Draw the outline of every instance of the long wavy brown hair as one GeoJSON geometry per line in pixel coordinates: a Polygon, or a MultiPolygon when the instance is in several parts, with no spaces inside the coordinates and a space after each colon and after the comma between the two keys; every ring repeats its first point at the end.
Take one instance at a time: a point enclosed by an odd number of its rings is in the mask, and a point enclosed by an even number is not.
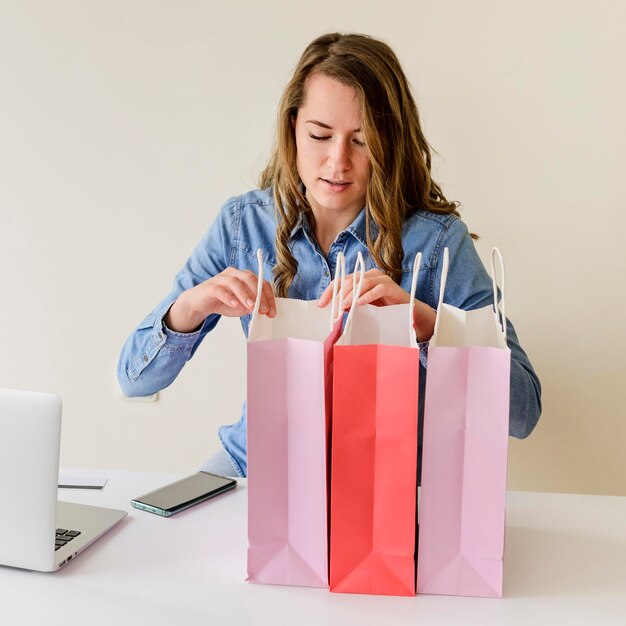
{"type": "Polygon", "coordinates": [[[289,247],[290,235],[302,212],[310,210],[296,166],[296,142],[292,122],[305,99],[307,78],[314,73],[321,73],[355,89],[361,108],[362,131],[371,162],[371,172],[366,195],[366,228],[368,249],[379,268],[399,283],[403,258],[402,229],[404,221],[418,209],[444,214],[457,214],[458,202],[449,202],[431,176],[431,149],[423,134],[416,105],[411,93],[409,84],[396,56],[389,46],[381,41],[367,35],[331,33],[318,37],[304,51],[291,79],[285,88],[279,104],[275,150],[259,179],[260,188],[272,188],[277,214],[276,253],[277,263],[274,269],[275,290],[278,296],[286,297],[297,271],[297,263],[289,247]]]}

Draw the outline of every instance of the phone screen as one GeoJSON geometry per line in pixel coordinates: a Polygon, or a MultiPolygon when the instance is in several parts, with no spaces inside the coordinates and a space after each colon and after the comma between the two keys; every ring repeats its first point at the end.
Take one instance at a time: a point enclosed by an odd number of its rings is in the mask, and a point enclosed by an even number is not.
{"type": "Polygon", "coordinates": [[[234,487],[237,483],[234,479],[226,478],[203,472],[199,472],[136,498],[130,503],[134,505],[141,504],[168,512],[175,512],[234,487]]]}

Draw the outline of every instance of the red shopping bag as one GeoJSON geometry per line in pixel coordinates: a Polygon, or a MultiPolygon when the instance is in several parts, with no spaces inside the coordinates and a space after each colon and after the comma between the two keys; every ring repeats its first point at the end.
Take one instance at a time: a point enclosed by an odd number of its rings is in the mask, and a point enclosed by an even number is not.
{"type": "Polygon", "coordinates": [[[501,597],[502,589],[509,412],[510,367],[511,355],[506,342],[506,321],[504,303],[504,266],[498,250],[494,248],[492,258],[494,304],[474,311],[463,311],[443,302],[448,265],[448,250],[445,249],[438,310],[435,332],[430,342],[425,397],[417,586],[420,593],[492,597],[501,597]],[[499,256],[502,279],[501,315],[498,305],[494,257],[499,256]]]}
{"type": "Polygon", "coordinates": [[[419,352],[413,328],[414,296],[421,255],[417,255],[414,267],[411,301],[408,305],[381,307],[356,305],[363,276],[363,261],[359,254],[355,276],[360,272],[360,280],[353,293],[353,303],[342,335],[334,349],[330,539],[330,590],[337,592],[396,595],[415,595],[416,498],[419,352]]]}
{"type": "Polygon", "coordinates": [[[332,346],[341,333],[341,323],[335,314],[343,297],[336,290],[343,272],[344,262],[342,253],[336,263],[341,276],[336,278],[332,310],[320,309],[315,301],[276,298],[276,317],[258,315],[263,275],[262,257],[260,256],[257,299],[249,330],[247,351],[248,397],[247,445],[248,451],[248,551],[247,556],[248,582],[323,587],[328,587],[328,528],[327,505],[328,491],[327,460],[329,432],[332,346]]]}

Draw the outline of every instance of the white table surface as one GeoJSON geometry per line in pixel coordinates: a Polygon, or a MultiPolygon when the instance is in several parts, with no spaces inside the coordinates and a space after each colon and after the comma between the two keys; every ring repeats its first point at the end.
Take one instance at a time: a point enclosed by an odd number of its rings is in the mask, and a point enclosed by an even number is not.
{"type": "Polygon", "coordinates": [[[246,584],[246,483],[242,480],[235,490],[168,519],[130,508],[129,499],[173,480],[179,476],[98,470],[62,470],[63,475],[106,476],[109,480],[103,491],[60,490],[60,499],[129,510],[128,518],[57,573],[40,573],[0,567],[0,625],[152,624],[220,626],[231,625],[377,625],[518,625],[626,625],[626,497],[616,497],[510,492],[507,497],[507,521],[504,599],[486,599],[419,595],[413,598],[337,594],[319,589],[246,584]]]}

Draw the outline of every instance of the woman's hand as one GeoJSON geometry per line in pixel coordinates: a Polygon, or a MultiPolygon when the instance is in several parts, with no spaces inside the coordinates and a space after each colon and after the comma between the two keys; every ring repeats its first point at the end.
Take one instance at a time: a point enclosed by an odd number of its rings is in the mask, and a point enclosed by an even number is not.
{"type": "MultiPolygon", "coordinates": [[[[375,306],[385,306],[397,304],[406,304],[410,302],[410,294],[403,289],[388,276],[376,268],[365,272],[360,295],[357,301],[358,305],[371,304],[375,306]]],[[[427,341],[431,338],[434,331],[436,312],[428,305],[416,299],[414,314],[414,326],[417,338],[419,342],[427,341]]],[[[349,309],[352,303],[352,296],[354,280],[354,275],[348,275],[346,279],[343,297],[343,310],[349,309]]],[[[319,298],[318,305],[325,308],[332,299],[333,285],[333,280],[319,298]]]]}
{"type": "MultiPolygon", "coordinates": [[[[385,306],[395,304],[407,304],[410,300],[410,295],[397,284],[393,280],[378,269],[372,269],[365,272],[358,304],[372,304],[376,306],[385,306]]],[[[343,300],[343,309],[349,309],[352,301],[352,296],[354,281],[354,273],[345,277],[343,300]]],[[[320,307],[325,307],[332,299],[334,279],[320,297],[318,303],[320,307]]]]}
{"type": "MultiPolygon", "coordinates": [[[[165,323],[168,328],[176,332],[187,333],[197,330],[209,315],[216,314],[231,317],[240,317],[252,312],[255,304],[258,280],[256,275],[248,270],[243,271],[230,267],[219,274],[182,293],[170,308],[165,318],[165,323]]],[[[273,318],[276,314],[276,305],[272,287],[268,281],[263,282],[259,312],[273,318]]]]}

